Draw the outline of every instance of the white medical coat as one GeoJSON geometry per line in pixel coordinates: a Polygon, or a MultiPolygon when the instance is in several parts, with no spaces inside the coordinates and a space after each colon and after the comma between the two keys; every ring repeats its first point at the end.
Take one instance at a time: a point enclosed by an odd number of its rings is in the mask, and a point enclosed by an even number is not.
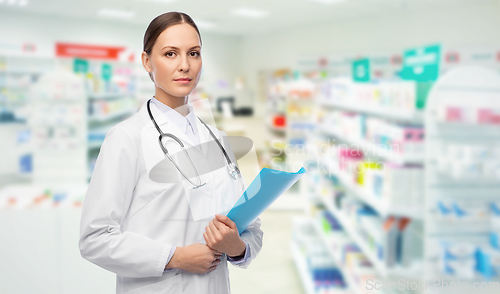
{"type": "MultiPolygon", "coordinates": [[[[108,131],[100,151],[82,208],[79,248],[83,257],[101,267],[117,274],[116,293],[138,294],[155,293],[221,294],[230,293],[229,276],[226,254],[222,255],[221,262],[214,271],[203,274],[197,274],[178,269],[164,270],[171,246],[185,246],[203,241],[203,231],[215,214],[228,209],[235,203],[246,187],[242,178],[236,181],[230,177],[225,167],[203,175],[202,180],[209,182],[205,187],[194,189],[180,183],[160,183],[150,179],[149,171],[165,157],[158,143],[159,134],[149,118],[146,101],[137,113],[130,118],[118,124],[108,131]],[[229,197],[230,201],[223,200],[224,195],[229,197]],[[203,195],[194,195],[189,193],[203,193],[203,195]]],[[[240,236],[249,244],[250,257],[247,261],[234,265],[241,268],[247,268],[251,262],[260,252],[262,245],[263,232],[260,228],[261,222],[258,217],[240,236]]],[[[172,133],[189,146],[190,139],[152,103],[151,110],[158,124],[164,133],[172,133]]],[[[224,144],[223,133],[209,125],[214,134],[219,138],[231,159],[235,162],[234,154],[229,144],[224,144]]],[[[200,143],[206,142],[212,139],[207,129],[197,120],[200,143]]],[[[192,161],[203,160],[203,147],[198,156],[192,161]]]]}

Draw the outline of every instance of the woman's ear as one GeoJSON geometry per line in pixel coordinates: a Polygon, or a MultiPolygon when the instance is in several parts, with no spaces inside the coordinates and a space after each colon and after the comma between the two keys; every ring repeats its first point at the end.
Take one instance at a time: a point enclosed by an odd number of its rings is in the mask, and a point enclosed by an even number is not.
{"type": "Polygon", "coordinates": [[[150,78],[154,83],[154,80],[151,67],[150,64],[150,59],[148,54],[144,51],[143,50],[141,57],[142,63],[144,68],[148,73],[150,77],[150,78]]]}
{"type": "Polygon", "coordinates": [[[144,51],[143,50],[141,57],[142,62],[143,66],[147,72],[149,72],[151,71],[150,64],[150,60],[148,54],[144,51]]]}

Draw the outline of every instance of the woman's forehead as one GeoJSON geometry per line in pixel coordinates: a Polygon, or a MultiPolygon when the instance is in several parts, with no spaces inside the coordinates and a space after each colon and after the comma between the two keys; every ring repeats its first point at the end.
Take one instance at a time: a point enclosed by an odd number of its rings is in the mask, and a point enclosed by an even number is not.
{"type": "Polygon", "coordinates": [[[174,25],[164,30],[158,37],[156,46],[157,44],[161,49],[165,46],[171,46],[183,49],[184,48],[188,49],[196,46],[200,46],[200,40],[197,32],[191,25],[183,23],[183,24],[174,25]]]}

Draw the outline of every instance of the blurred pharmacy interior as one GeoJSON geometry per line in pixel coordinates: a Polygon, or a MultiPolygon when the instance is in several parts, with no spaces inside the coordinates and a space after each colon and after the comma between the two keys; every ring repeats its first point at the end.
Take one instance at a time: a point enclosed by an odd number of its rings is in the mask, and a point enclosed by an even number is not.
{"type": "MultiPolygon", "coordinates": [[[[80,210],[97,156],[108,129],[137,112],[139,106],[154,94],[154,86],[140,62],[143,36],[150,21],[159,14],[173,10],[188,13],[198,25],[202,36],[203,73],[190,99],[209,102],[216,126],[230,135],[252,138],[259,166],[294,172],[305,166],[307,174],[262,214],[263,249],[247,270],[229,266],[232,294],[431,293],[499,293],[500,285],[500,6],[499,0],[354,0],[232,1],[128,0],[120,1],[0,0],[0,294],[115,293],[115,275],[81,258],[78,247],[80,210]]],[[[253,169],[244,161],[237,162],[243,171],[253,169]]]]}

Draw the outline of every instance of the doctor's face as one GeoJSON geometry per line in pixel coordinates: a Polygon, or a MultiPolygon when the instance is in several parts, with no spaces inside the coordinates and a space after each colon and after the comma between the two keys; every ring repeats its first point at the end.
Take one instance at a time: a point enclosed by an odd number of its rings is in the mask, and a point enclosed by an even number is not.
{"type": "Polygon", "coordinates": [[[146,70],[152,73],[153,78],[156,87],[161,89],[169,96],[183,98],[189,95],[195,88],[199,81],[202,66],[201,49],[201,44],[198,34],[194,28],[188,24],[182,23],[170,27],[164,30],[158,37],[149,56],[143,51],[143,63],[146,70]]]}

